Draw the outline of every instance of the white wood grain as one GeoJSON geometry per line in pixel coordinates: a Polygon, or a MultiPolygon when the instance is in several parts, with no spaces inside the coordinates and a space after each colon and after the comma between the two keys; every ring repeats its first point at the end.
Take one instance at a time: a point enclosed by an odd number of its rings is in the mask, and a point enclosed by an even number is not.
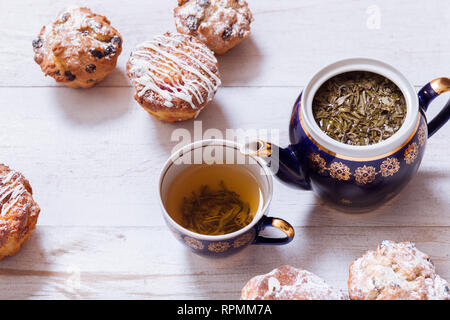
{"type": "MultiPolygon", "coordinates": [[[[416,85],[422,85],[433,79],[450,73],[450,42],[446,40],[450,31],[449,1],[430,0],[425,3],[419,0],[379,0],[375,1],[317,0],[250,0],[249,4],[255,16],[252,26],[252,36],[238,47],[219,59],[224,86],[303,86],[318,69],[331,62],[344,58],[362,56],[380,59],[396,66],[416,85]],[[367,22],[371,15],[367,13],[368,8],[375,5],[379,11],[380,21],[379,29],[368,29],[367,22]]],[[[31,42],[38,34],[41,27],[54,19],[57,13],[72,4],[86,5],[94,10],[107,16],[124,37],[124,49],[118,63],[118,70],[110,75],[101,86],[127,86],[128,82],[123,75],[125,63],[134,47],[139,43],[167,31],[176,31],[171,13],[177,2],[172,0],[133,1],[125,5],[122,0],[92,1],[67,0],[55,2],[50,0],[19,0],[1,2],[0,18],[2,30],[0,34],[0,61],[4,61],[0,81],[1,86],[51,86],[56,85],[52,78],[43,79],[40,69],[34,62],[31,42]]]]}
{"type": "Polygon", "coordinates": [[[17,255],[2,261],[0,267],[0,288],[3,298],[17,299],[30,298],[49,298],[92,299],[96,298],[119,299],[170,299],[174,298],[189,299],[239,299],[241,289],[253,275],[265,273],[282,264],[289,264],[310,270],[322,277],[332,285],[347,291],[348,265],[369,249],[374,249],[378,243],[387,238],[400,241],[410,237],[414,238],[418,247],[432,256],[438,273],[445,278],[450,278],[450,229],[441,227],[414,227],[400,228],[394,227],[360,228],[338,227],[310,227],[296,228],[296,238],[290,245],[278,247],[251,246],[231,257],[224,259],[212,259],[198,256],[188,251],[169,235],[169,230],[161,227],[41,227],[17,255]]]}
{"type": "MultiPolygon", "coordinates": [[[[356,215],[341,213],[327,207],[310,192],[294,190],[276,182],[271,214],[289,220],[296,228],[296,238],[290,245],[279,247],[253,246],[232,257],[216,261],[196,256],[177,243],[164,225],[155,191],[159,171],[177,143],[170,138],[174,130],[181,127],[193,133],[195,123],[166,124],[154,119],[135,103],[123,68],[129,54],[136,44],[168,30],[175,30],[171,12],[177,1],[156,0],[148,1],[78,1],[23,0],[0,2],[0,160],[25,174],[33,186],[35,197],[42,209],[36,232],[17,255],[0,261],[0,298],[142,298],[237,299],[243,285],[254,275],[267,272],[283,263],[309,269],[337,287],[345,289],[349,263],[384,239],[415,241],[420,249],[432,256],[438,271],[445,278],[450,279],[450,141],[450,125],[445,126],[429,142],[419,173],[396,200],[371,213],[356,215]],[[42,25],[54,19],[57,13],[69,4],[85,4],[108,17],[124,36],[124,49],[115,71],[99,86],[88,90],[74,90],[57,85],[52,79],[44,77],[32,58],[31,40],[37,35],[42,25]]],[[[252,26],[252,37],[219,59],[224,84],[211,105],[199,116],[203,129],[257,129],[278,130],[281,146],[288,144],[288,125],[292,104],[312,74],[325,64],[346,57],[364,56],[381,59],[397,67],[419,88],[431,79],[450,74],[448,35],[450,31],[449,1],[418,1],[248,0],[256,19],[252,26]],[[366,9],[375,4],[380,9],[381,29],[368,29],[366,9]]],[[[429,111],[431,118],[448,99],[447,95],[438,98],[429,111]]]]}
{"type": "MultiPolygon", "coordinates": [[[[2,152],[2,161],[22,171],[31,181],[36,199],[42,208],[42,213],[38,223],[45,225],[128,225],[162,226],[164,222],[160,214],[158,200],[155,196],[158,173],[178,141],[171,141],[171,134],[175,128],[187,128],[194,138],[194,123],[170,124],[163,123],[151,117],[133,101],[131,88],[95,88],[85,91],[62,88],[0,88],[0,119],[7,119],[7,126],[0,133],[0,148],[2,152]]],[[[450,163],[450,153],[440,147],[448,144],[447,138],[450,134],[450,126],[446,126],[430,140],[419,174],[396,201],[383,208],[371,213],[360,215],[341,214],[325,206],[311,192],[294,189],[276,183],[272,214],[284,217],[297,226],[347,226],[351,225],[412,226],[419,225],[450,226],[450,201],[448,190],[450,170],[444,163],[450,163]]],[[[292,105],[301,89],[293,88],[221,88],[214,102],[197,118],[202,121],[203,133],[210,128],[217,128],[225,135],[227,128],[279,130],[281,146],[288,145],[288,123],[292,105]]]]}

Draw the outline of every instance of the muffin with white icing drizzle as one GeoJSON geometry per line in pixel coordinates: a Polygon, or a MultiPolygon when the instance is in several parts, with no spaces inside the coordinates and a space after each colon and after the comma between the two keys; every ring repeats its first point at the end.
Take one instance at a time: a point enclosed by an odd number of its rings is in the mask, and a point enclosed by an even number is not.
{"type": "Polygon", "coordinates": [[[219,76],[218,62],[213,53],[202,42],[189,35],[165,33],[167,34],[157,36],[152,40],[140,44],[132,53],[127,64],[127,74],[136,90],[135,99],[147,112],[159,119],[168,122],[184,121],[196,117],[200,112],[213,98],[221,82],[219,76]]]}
{"type": "Polygon", "coordinates": [[[391,241],[384,241],[374,250],[369,251],[350,265],[348,285],[350,298],[354,300],[448,300],[450,297],[449,283],[437,274],[433,263],[428,255],[418,250],[412,242],[402,242],[398,243],[391,241]]]}
{"type": "Polygon", "coordinates": [[[35,53],[34,60],[41,68],[44,73],[72,88],[89,88],[100,82],[111,72],[115,69],[116,63],[122,49],[122,38],[118,31],[110,25],[110,21],[106,17],[94,13],[87,8],[70,7],[57,17],[56,21],[43,27],[37,38],[31,42],[35,53]]]}
{"type": "Polygon", "coordinates": [[[178,0],[179,6],[174,9],[174,14],[176,26],[178,32],[195,36],[207,44],[209,48],[219,55],[223,54],[237,45],[246,38],[250,36],[250,25],[254,19],[246,1],[242,0],[178,0]]]}
{"type": "Polygon", "coordinates": [[[41,209],[33,199],[31,186],[28,181],[21,173],[17,172],[0,163],[0,260],[7,256],[12,256],[19,250],[23,243],[27,241],[35,227],[41,209]]]}
{"type": "Polygon", "coordinates": [[[333,288],[322,279],[314,274],[305,270],[299,269],[286,265],[277,268],[266,274],[253,277],[244,287],[241,294],[241,300],[345,300],[349,298],[340,290],[333,288]]]}

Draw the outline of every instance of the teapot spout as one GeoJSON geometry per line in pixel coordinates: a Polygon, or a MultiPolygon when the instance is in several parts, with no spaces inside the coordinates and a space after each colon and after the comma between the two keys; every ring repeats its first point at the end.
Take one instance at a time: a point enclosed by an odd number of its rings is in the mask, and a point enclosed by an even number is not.
{"type": "Polygon", "coordinates": [[[274,175],[280,180],[289,185],[299,187],[307,190],[311,190],[311,186],[302,168],[302,163],[297,157],[290,147],[282,148],[274,144],[260,140],[256,140],[245,144],[241,147],[241,153],[247,156],[254,156],[263,159],[274,175]]]}

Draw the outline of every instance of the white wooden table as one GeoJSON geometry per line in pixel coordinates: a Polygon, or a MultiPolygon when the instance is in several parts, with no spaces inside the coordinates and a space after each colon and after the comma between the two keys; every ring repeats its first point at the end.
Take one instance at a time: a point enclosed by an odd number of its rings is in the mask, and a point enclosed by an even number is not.
{"type": "MultiPolygon", "coordinates": [[[[18,254],[0,262],[0,298],[51,298],[238,299],[243,284],[254,275],[264,273],[282,264],[288,264],[310,270],[337,287],[345,289],[349,263],[384,239],[415,241],[420,249],[431,255],[440,274],[450,281],[450,124],[439,131],[430,141],[419,173],[394,202],[372,213],[357,215],[340,213],[326,207],[310,192],[291,189],[276,182],[272,215],[283,217],[296,227],[296,238],[291,244],[279,247],[253,246],[228,259],[214,260],[193,255],[173,238],[164,224],[156,195],[156,180],[161,167],[177,142],[169,140],[173,130],[180,127],[193,131],[193,122],[168,124],[157,121],[136,104],[124,68],[128,56],[136,44],[168,30],[175,30],[172,15],[176,0],[103,1],[1,0],[0,6],[0,161],[22,172],[31,181],[36,199],[42,209],[37,228],[18,254]],[[52,20],[66,6],[72,3],[89,5],[94,11],[106,15],[124,37],[124,50],[118,62],[118,67],[100,86],[87,90],[68,89],[45,77],[33,60],[31,42],[42,26],[52,20]]],[[[310,76],[322,66],[338,59],[359,56],[381,59],[397,67],[419,88],[431,79],[450,74],[450,2],[437,0],[420,1],[250,0],[249,4],[255,16],[251,37],[219,60],[223,84],[214,101],[199,117],[205,130],[209,128],[280,129],[281,144],[288,144],[288,123],[292,105],[310,76]]],[[[432,115],[449,97],[439,97],[430,109],[432,115]]]]}

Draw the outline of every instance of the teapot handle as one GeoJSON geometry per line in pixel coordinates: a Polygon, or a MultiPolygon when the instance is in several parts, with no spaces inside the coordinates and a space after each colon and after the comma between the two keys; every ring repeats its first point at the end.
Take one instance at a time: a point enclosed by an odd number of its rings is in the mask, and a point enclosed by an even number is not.
{"type": "MultiPolygon", "coordinates": [[[[418,94],[420,107],[426,112],[431,102],[438,96],[443,93],[450,91],[450,78],[445,77],[441,77],[434,80],[430,82],[421,89],[418,94]]],[[[442,127],[450,118],[450,98],[449,100],[441,111],[432,120],[428,122],[428,137],[430,137],[442,127]]]]}

